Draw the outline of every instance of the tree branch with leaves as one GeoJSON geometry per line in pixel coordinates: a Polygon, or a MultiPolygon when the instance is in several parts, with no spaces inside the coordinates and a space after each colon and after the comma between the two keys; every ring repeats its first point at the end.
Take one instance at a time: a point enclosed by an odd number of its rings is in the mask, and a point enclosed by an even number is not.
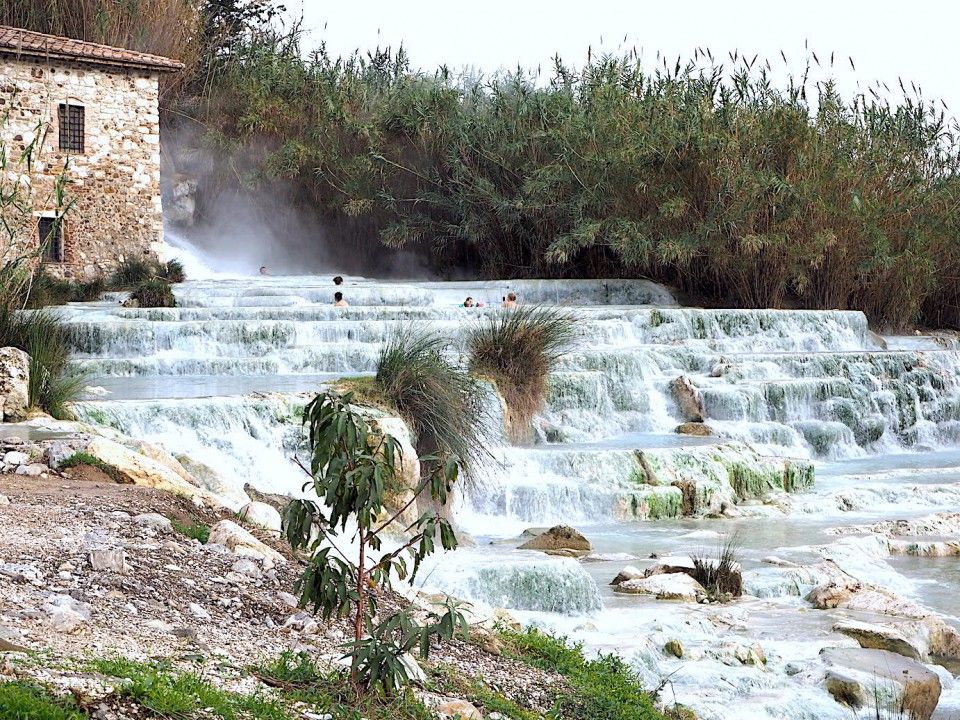
{"type": "MultiPolygon", "coordinates": [[[[402,463],[402,448],[394,437],[381,431],[351,406],[352,395],[328,392],[317,396],[305,407],[304,423],[309,429],[310,466],[301,465],[311,478],[303,490],[312,490],[318,500],[296,499],[286,507],[283,518],[284,535],[293,548],[310,552],[307,568],[297,582],[301,606],[309,607],[325,619],[352,616],[354,633],[345,655],[351,659],[351,681],[358,694],[379,686],[389,695],[410,682],[410,666],[405,657],[414,650],[426,658],[434,638],[449,640],[459,631],[466,631],[466,622],[455,603],[448,602],[443,613],[429,613],[427,623],[419,624],[408,607],[379,619],[377,588],[389,588],[392,577],[413,582],[424,559],[437,549],[437,538],[444,551],[457,548],[457,539],[450,523],[433,511],[425,512],[404,528],[407,538],[397,549],[382,552],[383,534],[397,524],[410,505],[389,513],[385,499],[402,463]],[[354,524],[356,528],[351,538],[358,548],[356,561],[336,543],[354,524]]],[[[457,457],[421,457],[432,470],[420,480],[413,497],[428,491],[438,506],[443,506],[459,474],[457,457]]]]}

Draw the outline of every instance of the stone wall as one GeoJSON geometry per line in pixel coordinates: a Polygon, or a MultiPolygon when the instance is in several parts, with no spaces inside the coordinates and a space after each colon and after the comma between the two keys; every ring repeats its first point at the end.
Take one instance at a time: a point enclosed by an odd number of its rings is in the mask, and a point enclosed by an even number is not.
{"type": "MultiPolygon", "coordinates": [[[[111,272],[118,262],[131,258],[155,258],[162,245],[158,95],[157,73],[130,67],[97,66],[81,62],[0,56],[0,114],[10,109],[9,121],[0,125],[10,156],[17,155],[42,127],[42,148],[31,172],[33,215],[38,216],[56,209],[53,190],[55,179],[68,159],[66,198],[73,203],[63,222],[64,263],[47,263],[47,270],[54,276],[90,277],[111,272]],[[58,109],[61,102],[84,106],[84,152],[71,154],[59,149],[58,109]]],[[[38,247],[39,235],[36,217],[23,224],[14,251],[38,247]]],[[[9,244],[7,238],[0,236],[0,242],[9,244]]]]}

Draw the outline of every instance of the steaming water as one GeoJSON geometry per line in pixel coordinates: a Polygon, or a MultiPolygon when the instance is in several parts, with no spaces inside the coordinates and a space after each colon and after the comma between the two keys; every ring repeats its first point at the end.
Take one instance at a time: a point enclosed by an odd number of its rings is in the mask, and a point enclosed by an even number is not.
{"type": "MultiPolygon", "coordinates": [[[[812,666],[821,647],[851,643],[830,631],[840,613],[808,610],[796,580],[761,560],[770,554],[805,563],[823,557],[827,546],[849,572],[893,587],[953,619],[960,582],[957,558],[875,557],[851,539],[840,541],[826,532],[832,527],[960,508],[960,353],[929,337],[889,338],[881,348],[861,313],[682,309],[662,287],[643,281],[532,281],[455,283],[398,283],[346,278],[347,308],[332,308],[332,283],[325,277],[241,277],[215,274],[207,261],[182,246],[178,251],[192,280],[176,288],[177,309],[125,309],[114,301],[73,305],[65,311],[80,363],[101,390],[79,409],[84,418],[162,443],[207,484],[239,506],[245,481],[269,492],[297,493],[303,478],[289,460],[301,442],[298,414],[309,397],[336,376],[372,373],[380,345],[389,334],[405,327],[429,325],[452,337],[490,310],[459,307],[466,294],[490,305],[511,290],[524,302],[562,305],[579,316],[583,339],[552,377],[548,405],[536,422],[537,444],[529,448],[498,447],[476,490],[456,499],[457,521],[477,539],[477,546],[435,559],[425,575],[427,584],[485,605],[509,607],[525,620],[551,627],[584,641],[590,649],[620,652],[652,686],[670,674],[670,692],[708,718],[845,718],[850,714],[796,669],[812,666]],[[747,587],[759,598],[728,606],[678,605],[611,593],[607,583],[626,562],[643,567],[650,553],[673,554],[713,548],[721,535],[737,530],[744,546],[747,587]],[[591,564],[512,549],[524,527],[573,523],[590,537],[600,558],[591,564]],[[735,521],[682,517],[683,493],[676,487],[645,484],[641,458],[659,474],[694,483],[716,502],[737,503],[744,516],[735,521]],[[701,388],[714,438],[685,437],[672,432],[683,419],[669,387],[682,374],[701,388]],[[728,664],[729,646],[760,641],[769,660],[765,668],[728,664]],[[816,463],[816,486],[804,492],[783,493],[787,476],[801,478],[807,462],[816,463]],[[688,653],[682,662],[660,652],[668,639],[681,639],[688,653]],[[756,498],[771,491],[774,505],[756,498]]],[[[945,689],[944,708],[958,704],[958,690],[945,689]]],[[[787,488],[802,492],[805,483],[796,478],[787,488]]]]}

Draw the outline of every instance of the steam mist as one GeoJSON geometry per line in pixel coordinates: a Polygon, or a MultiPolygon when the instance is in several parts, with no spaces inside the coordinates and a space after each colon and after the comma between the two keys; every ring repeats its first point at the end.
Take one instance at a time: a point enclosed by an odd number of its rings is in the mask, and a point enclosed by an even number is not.
{"type": "Polygon", "coordinates": [[[293,181],[271,178],[257,178],[256,187],[244,181],[245,170],[212,153],[197,133],[172,127],[163,137],[161,180],[166,240],[171,247],[189,251],[198,277],[215,273],[238,275],[256,275],[262,265],[273,275],[333,274],[340,273],[394,279],[428,279],[435,276],[429,269],[427,253],[389,248],[380,243],[375,232],[364,232],[361,220],[344,217],[323,219],[293,181]]]}

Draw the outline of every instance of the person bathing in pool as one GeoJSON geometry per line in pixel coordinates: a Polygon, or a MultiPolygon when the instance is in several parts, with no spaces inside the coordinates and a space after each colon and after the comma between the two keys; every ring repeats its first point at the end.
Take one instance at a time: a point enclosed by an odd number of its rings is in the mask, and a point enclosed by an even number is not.
{"type": "Polygon", "coordinates": [[[348,302],[344,298],[343,293],[338,291],[334,295],[335,300],[334,305],[336,307],[347,307],[349,306],[348,302]]]}

